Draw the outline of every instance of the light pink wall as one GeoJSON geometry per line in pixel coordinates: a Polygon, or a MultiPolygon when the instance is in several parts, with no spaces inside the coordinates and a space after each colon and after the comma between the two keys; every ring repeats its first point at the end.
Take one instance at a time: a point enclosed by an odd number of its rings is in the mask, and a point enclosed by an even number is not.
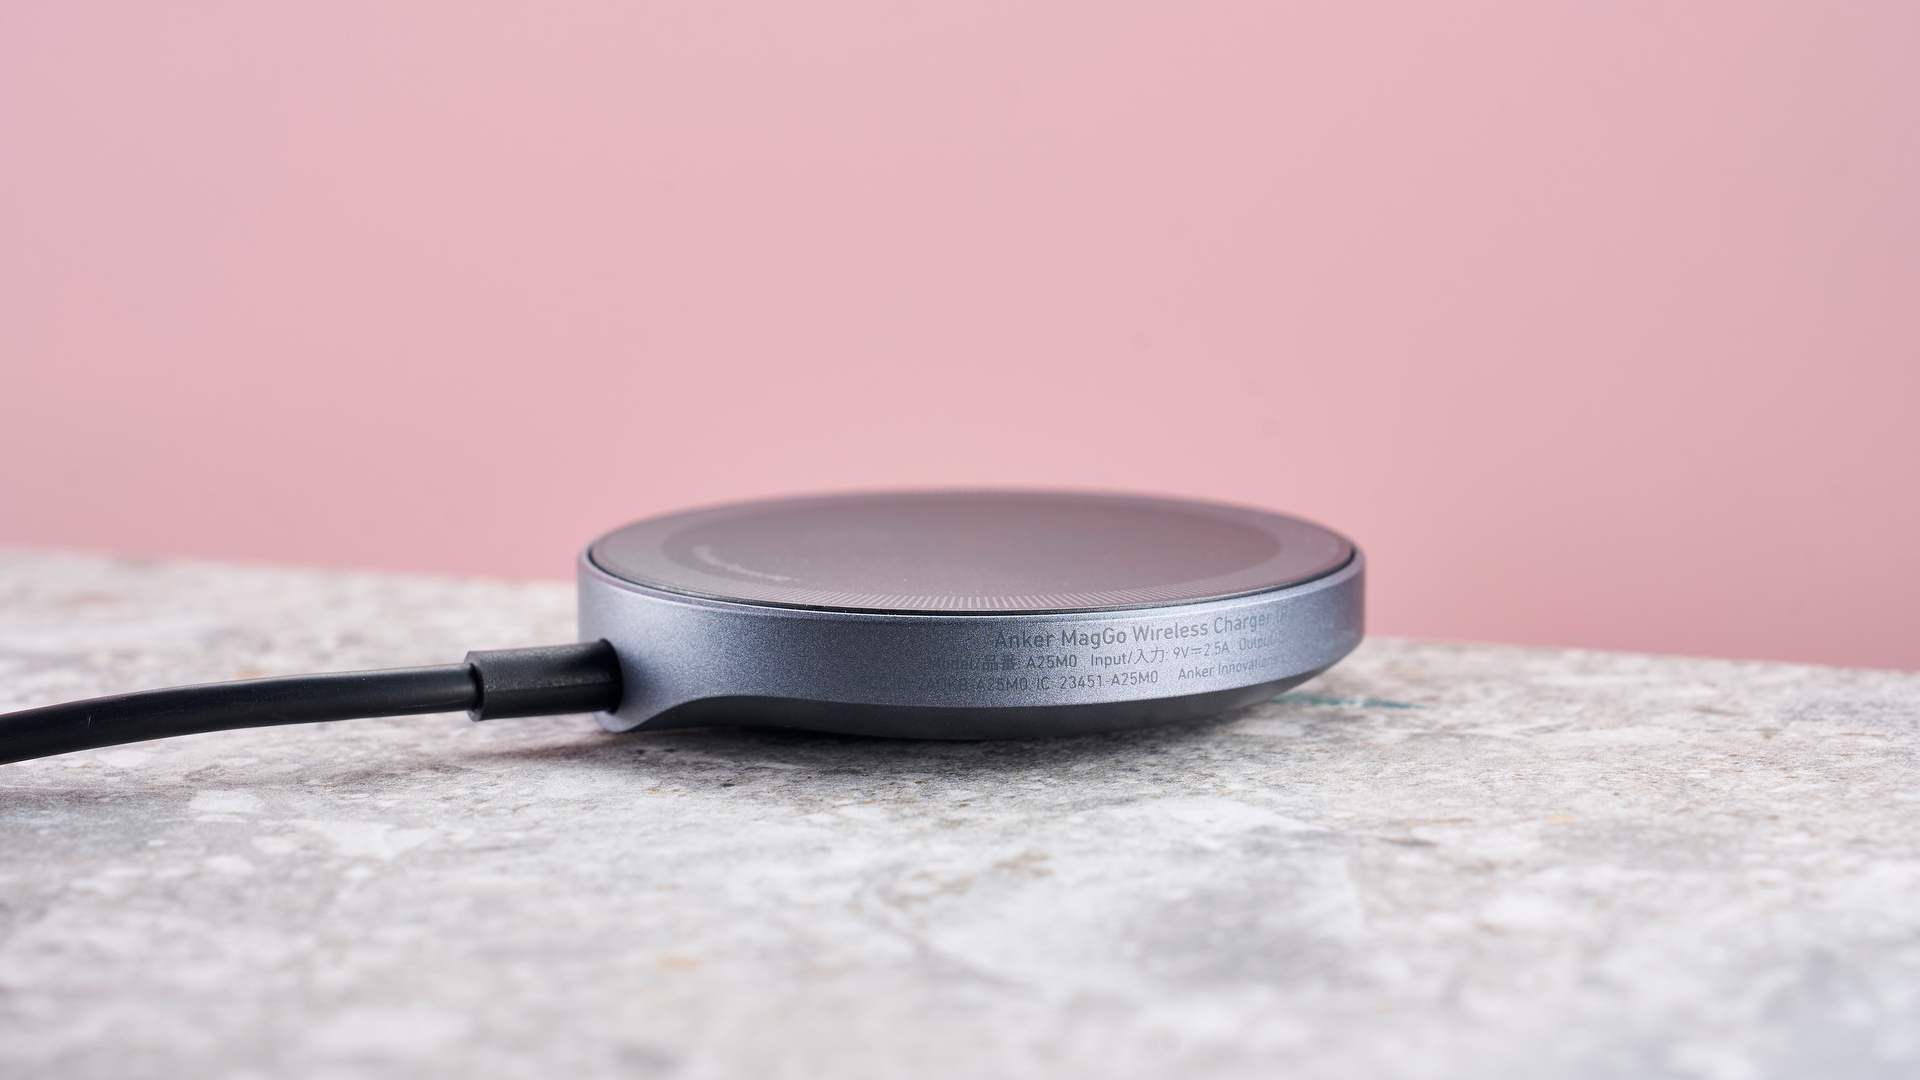
{"type": "Polygon", "coordinates": [[[562,578],[588,536],[636,515],[761,494],[892,485],[1073,485],[1189,494],[1290,509],[1346,529],[1371,551],[1374,629],[1403,634],[1920,667],[1920,422],[1920,4],[1896,3],[891,3],[20,4],[0,15],[0,541],[164,554],[562,578]]]}

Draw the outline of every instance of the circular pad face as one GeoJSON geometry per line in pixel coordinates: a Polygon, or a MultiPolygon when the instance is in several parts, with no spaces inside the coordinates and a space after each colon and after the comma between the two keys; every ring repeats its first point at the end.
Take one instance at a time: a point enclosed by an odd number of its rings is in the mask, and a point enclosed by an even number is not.
{"type": "Polygon", "coordinates": [[[894,614],[1045,613],[1110,610],[1214,600],[1296,585],[1337,571],[1354,557],[1351,543],[1324,528],[1297,519],[1237,507],[1164,499],[1080,493],[986,492],[909,492],[800,498],[716,507],[642,521],[611,533],[589,548],[591,562],[614,577],[659,590],[748,604],[894,614]]]}

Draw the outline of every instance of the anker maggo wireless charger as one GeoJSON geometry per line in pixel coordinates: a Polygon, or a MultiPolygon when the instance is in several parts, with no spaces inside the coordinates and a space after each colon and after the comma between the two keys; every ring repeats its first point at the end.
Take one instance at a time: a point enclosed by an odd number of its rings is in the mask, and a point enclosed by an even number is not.
{"type": "Polygon", "coordinates": [[[749,723],[865,735],[944,739],[1033,738],[1098,732],[1202,717],[1271,697],[1327,668],[1355,648],[1363,634],[1363,557],[1345,538],[1306,521],[1239,507],[1165,499],[1084,493],[979,491],[886,493],[786,499],[695,510],[631,524],[592,543],[579,560],[580,645],[470,653],[465,663],[436,667],[279,678],[142,692],[0,715],[0,762],[206,730],[362,717],[468,710],[475,720],[593,710],[610,732],[749,723]]]}

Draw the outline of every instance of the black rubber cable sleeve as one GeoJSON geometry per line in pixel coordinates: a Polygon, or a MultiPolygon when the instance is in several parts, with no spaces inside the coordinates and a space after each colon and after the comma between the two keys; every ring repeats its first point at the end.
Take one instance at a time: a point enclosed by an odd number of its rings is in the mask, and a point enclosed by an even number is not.
{"type": "Polygon", "coordinates": [[[465,663],[428,667],[279,677],[151,690],[42,707],[0,716],[0,764],[73,751],[208,731],[384,716],[411,715],[469,710],[478,707],[482,695],[472,665],[465,663]]]}
{"type": "Polygon", "coordinates": [[[465,660],[472,667],[482,695],[469,714],[474,721],[617,709],[622,696],[622,679],[618,655],[608,642],[600,640],[565,645],[468,652],[465,660]]]}

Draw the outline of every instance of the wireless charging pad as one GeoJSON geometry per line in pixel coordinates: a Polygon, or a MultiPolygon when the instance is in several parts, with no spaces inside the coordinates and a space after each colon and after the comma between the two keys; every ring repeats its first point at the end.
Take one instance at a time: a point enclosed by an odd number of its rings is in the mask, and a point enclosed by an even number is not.
{"type": "Polygon", "coordinates": [[[1266,699],[1319,673],[1355,648],[1363,634],[1363,558],[1347,539],[1306,521],[1239,507],[1142,497],[1058,492],[906,492],[788,499],[709,508],[634,523],[597,540],[582,555],[579,570],[581,639],[609,641],[620,658],[624,695],[618,709],[597,716],[609,731],[725,724],[774,725],[853,734],[949,739],[1028,738],[1102,731],[1197,718],[1266,699]]]}

